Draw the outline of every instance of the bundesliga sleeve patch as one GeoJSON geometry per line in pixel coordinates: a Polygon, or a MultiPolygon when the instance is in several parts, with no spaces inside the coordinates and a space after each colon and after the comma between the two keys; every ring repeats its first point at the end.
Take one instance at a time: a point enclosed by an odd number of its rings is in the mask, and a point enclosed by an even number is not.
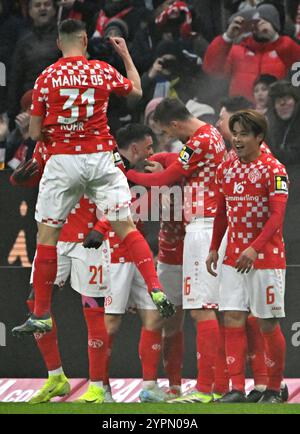
{"type": "Polygon", "coordinates": [[[188,163],[190,159],[194,152],[192,149],[186,146],[183,146],[182,150],[180,152],[179,156],[180,160],[184,163],[188,163]]]}
{"type": "Polygon", "coordinates": [[[285,176],[280,175],[276,175],[275,178],[275,192],[282,193],[288,193],[288,184],[287,177],[285,176]]]}

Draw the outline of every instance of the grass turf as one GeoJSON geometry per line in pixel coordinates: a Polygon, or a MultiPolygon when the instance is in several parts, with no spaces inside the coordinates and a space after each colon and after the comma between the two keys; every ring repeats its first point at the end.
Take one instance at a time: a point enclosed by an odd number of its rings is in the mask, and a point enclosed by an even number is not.
{"type": "Polygon", "coordinates": [[[131,404],[118,403],[108,404],[86,404],[64,403],[49,403],[33,405],[22,403],[0,403],[0,414],[148,414],[153,415],[176,414],[300,414],[300,404],[276,404],[270,405],[264,404],[214,404],[210,405],[192,404],[168,404],[164,403],[150,404],[151,403],[143,404],[139,403],[131,404]]]}

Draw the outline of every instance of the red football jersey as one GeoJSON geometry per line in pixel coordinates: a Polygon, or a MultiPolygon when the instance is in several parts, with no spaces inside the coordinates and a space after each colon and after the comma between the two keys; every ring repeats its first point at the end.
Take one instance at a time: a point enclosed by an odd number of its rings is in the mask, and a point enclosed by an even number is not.
{"type": "MultiPolygon", "coordinates": [[[[93,228],[97,221],[96,212],[96,205],[92,202],[91,202],[87,196],[83,196],[75,207],[71,211],[60,233],[59,241],[66,242],[82,242],[87,235],[93,228]]],[[[50,156],[47,152],[47,149],[43,142],[37,142],[33,155],[33,158],[38,162],[41,174],[47,161],[50,156]]]]}
{"type": "MultiPolygon", "coordinates": [[[[238,157],[236,153],[232,147],[227,153],[226,156],[226,160],[234,160],[238,157]]],[[[264,142],[263,142],[260,147],[261,152],[264,153],[273,155],[270,149],[266,143],[264,142]]]]}
{"type": "Polygon", "coordinates": [[[223,161],[226,148],[222,136],[216,128],[209,124],[205,124],[204,126],[200,127],[186,143],[179,154],[179,159],[185,172],[184,175],[186,178],[184,196],[184,212],[185,220],[190,221],[192,216],[197,217],[214,217],[216,209],[216,195],[215,176],[218,165],[223,161]]]}
{"type": "Polygon", "coordinates": [[[43,126],[45,133],[47,149],[49,154],[72,154],[91,153],[114,150],[115,141],[107,124],[107,111],[109,96],[112,92],[118,95],[126,95],[132,91],[132,82],[124,77],[110,65],[104,62],[96,60],[89,61],[83,56],[62,58],[44,70],[42,74],[38,77],[34,86],[32,101],[31,114],[44,117],[43,126]]]}
{"type": "MultiPolygon", "coordinates": [[[[228,241],[224,260],[224,264],[235,266],[239,255],[254,242],[260,234],[270,215],[269,210],[271,201],[286,203],[288,195],[288,180],[285,168],[274,156],[262,153],[255,161],[247,164],[242,162],[238,159],[224,162],[218,167],[216,179],[220,192],[225,195],[228,226],[228,241]]],[[[254,264],[254,268],[263,269],[285,268],[285,249],[281,226],[258,254],[258,257],[254,264]]]]}

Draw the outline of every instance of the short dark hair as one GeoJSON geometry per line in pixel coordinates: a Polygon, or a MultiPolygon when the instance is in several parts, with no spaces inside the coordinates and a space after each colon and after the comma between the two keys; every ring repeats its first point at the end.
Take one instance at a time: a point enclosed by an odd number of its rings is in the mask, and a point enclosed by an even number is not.
{"type": "Polygon", "coordinates": [[[134,142],[142,140],[147,136],[153,137],[153,132],[150,127],[142,124],[133,123],[125,126],[119,129],[116,134],[116,138],[117,144],[119,149],[128,149],[130,145],[134,142]]]}
{"type": "Polygon", "coordinates": [[[234,96],[232,97],[227,97],[222,99],[220,103],[220,107],[225,107],[225,108],[228,112],[233,113],[240,110],[244,110],[253,108],[253,105],[251,101],[242,96],[234,96]]]}
{"type": "Polygon", "coordinates": [[[82,31],[86,31],[86,26],[84,22],[78,20],[72,19],[65,19],[67,20],[63,20],[59,25],[58,30],[59,34],[71,34],[76,33],[82,31]]]}
{"type": "Polygon", "coordinates": [[[277,79],[275,76],[268,74],[263,74],[256,79],[253,84],[253,89],[254,89],[256,85],[261,83],[262,84],[266,84],[264,85],[269,86],[278,80],[277,79]]]}
{"type": "Polygon", "coordinates": [[[182,102],[175,98],[164,98],[157,106],[154,112],[153,119],[155,122],[159,122],[163,125],[169,125],[172,121],[177,120],[184,121],[192,117],[192,114],[190,113],[182,102]]]}
{"type": "Polygon", "coordinates": [[[233,131],[234,125],[236,122],[240,123],[247,132],[252,132],[256,137],[260,134],[264,135],[262,141],[263,141],[267,133],[267,121],[264,115],[254,110],[249,109],[247,110],[242,110],[238,111],[231,116],[229,120],[229,128],[232,133],[233,131]]]}

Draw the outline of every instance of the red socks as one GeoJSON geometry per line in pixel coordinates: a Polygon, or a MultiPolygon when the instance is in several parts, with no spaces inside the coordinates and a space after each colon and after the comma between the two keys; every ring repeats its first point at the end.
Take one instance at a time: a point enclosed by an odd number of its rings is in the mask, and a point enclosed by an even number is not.
{"type": "Polygon", "coordinates": [[[202,392],[207,393],[211,393],[214,382],[218,340],[219,331],[218,320],[209,320],[205,321],[197,321],[197,360],[198,366],[197,389],[202,392]]]}
{"type": "Polygon", "coordinates": [[[268,389],[279,391],[283,375],[285,364],[285,356],[286,346],[285,339],[282,333],[281,329],[278,324],[275,329],[271,332],[262,332],[264,340],[265,351],[266,355],[266,362],[268,377],[268,389]]]}
{"type": "MultiPolygon", "coordinates": [[[[40,333],[35,333],[34,335],[35,339],[44,361],[46,365],[48,371],[56,370],[62,366],[59,350],[57,338],[57,330],[55,321],[52,315],[52,329],[50,332],[42,334],[40,333]]],[[[30,312],[33,312],[35,300],[27,300],[27,304],[30,312]]]]}
{"type": "Polygon", "coordinates": [[[238,390],[244,393],[245,389],[245,364],[246,360],[247,346],[246,331],[244,327],[240,327],[234,328],[225,327],[225,337],[226,359],[228,368],[229,376],[232,382],[232,390],[238,390]]]}
{"type": "Polygon", "coordinates": [[[265,353],[264,340],[260,328],[258,321],[255,317],[252,316],[247,319],[246,327],[248,347],[248,357],[249,361],[252,371],[255,385],[267,385],[268,380],[267,373],[267,368],[265,362],[265,353]]]}
{"type": "Polygon", "coordinates": [[[88,346],[89,368],[89,377],[91,381],[105,381],[108,364],[109,340],[104,322],[104,308],[99,307],[93,308],[88,307],[83,309],[88,331],[88,346]]]}
{"type": "Polygon", "coordinates": [[[160,360],[161,350],[161,343],[162,339],[161,334],[161,330],[157,331],[146,330],[144,327],[142,327],[139,345],[139,356],[141,361],[143,373],[143,380],[146,381],[157,380],[157,373],[160,360]]]}
{"type": "Polygon", "coordinates": [[[57,274],[57,255],[56,246],[50,246],[38,244],[36,254],[34,265],[33,284],[35,296],[34,313],[38,318],[51,311],[52,288],[57,274]]]}
{"type": "Polygon", "coordinates": [[[161,289],[161,285],[158,279],[154,264],[152,253],[147,242],[138,230],[136,230],[131,232],[125,237],[123,241],[126,247],[131,254],[134,262],[138,269],[142,275],[146,283],[148,288],[148,292],[151,292],[153,288],[157,288],[161,289]]]}
{"type": "Polygon", "coordinates": [[[217,354],[216,362],[215,377],[214,392],[222,394],[226,394],[229,390],[229,380],[228,369],[226,361],[225,344],[225,330],[224,326],[219,326],[219,336],[217,354]]]}
{"type": "Polygon", "coordinates": [[[174,335],[169,337],[163,337],[163,346],[162,344],[163,352],[163,363],[166,375],[169,381],[170,386],[181,386],[181,374],[183,362],[184,344],[184,339],[183,332],[179,332],[174,335]]]}

